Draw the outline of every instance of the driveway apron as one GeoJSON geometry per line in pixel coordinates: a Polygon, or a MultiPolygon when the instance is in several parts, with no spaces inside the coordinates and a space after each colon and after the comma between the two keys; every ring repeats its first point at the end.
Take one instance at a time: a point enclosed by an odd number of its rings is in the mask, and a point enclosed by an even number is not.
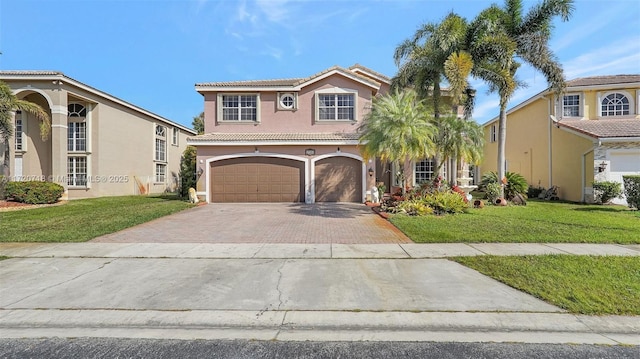
{"type": "Polygon", "coordinates": [[[131,243],[292,243],[317,244],[323,243],[358,244],[410,243],[412,241],[386,220],[373,213],[369,207],[355,203],[286,204],[282,203],[243,203],[241,204],[209,204],[174,214],[115,233],[96,238],[92,242],[131,243]]]}

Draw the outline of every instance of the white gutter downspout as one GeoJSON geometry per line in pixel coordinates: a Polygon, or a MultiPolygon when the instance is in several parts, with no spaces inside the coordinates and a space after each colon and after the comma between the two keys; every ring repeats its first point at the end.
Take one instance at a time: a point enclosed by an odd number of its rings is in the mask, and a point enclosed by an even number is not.
{"type": "Polygon", "coordinates": [[[586,169],[586,155],[590,152],[594,152],[594,157],[595,155],[595,146],[592,146],[591,148],[582,154],[581,173],[581,187],[582,185],[581,194],[581,201],[582,203],[586,203],[586,191],[585,193],[586,181],[585,171],[586,169]]]}
{"type": "Polygon", "coordinates": [[[552,128],[554,120],[551,113],[551,100],[545,96],[542,98],[546,98],[548,103],[549,126],[548,129],[548,184],[548,188],[551,188],[553,184],[552,177],[553,179],[552,172],[552,128]]]}

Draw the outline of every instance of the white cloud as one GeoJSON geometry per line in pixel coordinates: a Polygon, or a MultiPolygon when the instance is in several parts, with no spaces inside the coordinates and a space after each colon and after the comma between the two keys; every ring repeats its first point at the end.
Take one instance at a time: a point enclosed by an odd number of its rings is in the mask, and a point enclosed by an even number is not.
{"type": "Polygon", "coordinates": [[[289,0],[256,0],[256,5],[266,16],[268,20],[275,23],[286,24],[286,22],[289,18],[290,7],[289,0]]]}
{"type": "Polygon", "coordinates": [[[621,39],[607,46],[596,48],[591,51],[568,60],[564,61],[565,75],[569,79],[581,76],[608,74],[637,73],[640,72],[640,45],[637,38],[621,39]]]}

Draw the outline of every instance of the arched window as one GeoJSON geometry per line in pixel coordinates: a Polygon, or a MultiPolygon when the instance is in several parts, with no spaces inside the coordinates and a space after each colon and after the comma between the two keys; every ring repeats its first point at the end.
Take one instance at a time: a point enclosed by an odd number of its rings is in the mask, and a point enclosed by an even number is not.
{"type": "Polygon", "coordinates": [[[608,95],[602,100],[601,105],[601,116],[615,116],[630,115],[630,102],[628,98],[624,94],[620,93],[613,93],[608,95]]]}
{"type": "Polygon", "coordinates": [[[86,108],[84,105],[76,103],[72,103],[68,105],[68,117],[86,117],[86,108]]]}

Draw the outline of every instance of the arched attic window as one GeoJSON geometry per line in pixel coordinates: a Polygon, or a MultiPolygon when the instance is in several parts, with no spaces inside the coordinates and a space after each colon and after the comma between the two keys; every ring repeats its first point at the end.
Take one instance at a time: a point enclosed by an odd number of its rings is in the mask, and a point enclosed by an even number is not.
{"type": "Polygon", "coordinates": [[[602,100],[601,105],[601,116],[615,116],[630,115],[630,102],[628,98],[624,94],[620,93],[613,93],[608,95],[602,100]]]}

